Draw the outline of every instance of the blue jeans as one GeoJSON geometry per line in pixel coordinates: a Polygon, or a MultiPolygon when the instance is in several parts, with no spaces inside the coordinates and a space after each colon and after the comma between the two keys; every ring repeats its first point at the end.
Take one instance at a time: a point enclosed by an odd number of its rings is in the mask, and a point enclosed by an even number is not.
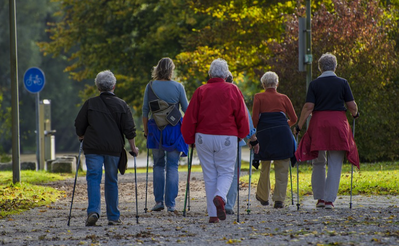
{"type": "MultiPolygon", "coordinates": [[[[237,196],[237,181],[238,183],[237,176],[237,164],[236,162],[234,169],[234,174],[230,189],[229,189],[226,199],[227,197],[227,203],[226,201],[225,209],[230,209],[232,210],[235,204],[237,196]]],[[[237,161],[240,169],[241,169],[241,146],[239,149],[238,157],[237,161]]]]}
{"type": "Polygon", "coordinates": [[[164,193],[165,195],[165,205],[168,207],[175,207],[175,198],[177,197],[178,193],[179,176],[178,173],[178,163],[180,156],[180,152],[176,150],[172,151],[165,151],[161,149],[152,149],[153,157],[154,161],[153,174],[153,185],[155,200],[155,202],[164,202],[164,193]],[[165,180],[165,166],[166,168],[166,183],[165,180]]]}
{"type": "Polygon", "coordinates": [[[86,175],[88,196],[89,204],[88,203],[87,213],[88,215],[93,212],[97,212],[99,216],[101,213],[101,196],[100,187],[102,176],[103,170],[102,168],[104,163],[105,175],[105,182],[104,186],[106,207],[106,211],[108,220],[114,221],[118,220],[120,216],[120,212],[118,208],[118,168],[119,156],[102,155],[92,154],[85,155],[86,161],[87,171],[86,175]]]}

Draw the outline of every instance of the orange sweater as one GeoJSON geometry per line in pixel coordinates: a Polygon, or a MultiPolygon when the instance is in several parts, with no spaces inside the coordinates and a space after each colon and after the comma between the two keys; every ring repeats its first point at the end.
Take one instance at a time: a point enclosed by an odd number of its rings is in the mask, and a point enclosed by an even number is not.
{"type": "Polygon", "coordinates": [[[297,120],[297,116],[290,100],[286,95],[279,93],[273,88],[269,88],[264,92],[255,94],[252,115],[253,122],[255,129],[258,123],[260,114],[267,112],[284,112],[289,119],[287,121],[290,127],[294,125],[297,120]]]}

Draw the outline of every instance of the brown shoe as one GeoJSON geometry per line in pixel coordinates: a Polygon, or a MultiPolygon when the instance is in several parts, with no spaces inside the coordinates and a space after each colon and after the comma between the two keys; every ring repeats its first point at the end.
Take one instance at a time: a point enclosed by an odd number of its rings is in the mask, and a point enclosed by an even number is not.
{"type": "Polygon", "coordinates": [[[213,202],[217,209],[217,217],[221,220],[225,220],[226,218],[225,203],[221,197],[219,196],[215,196],[213,200],[213,202]]]}
{"type": "Polygon", "coordinates": [[[217,217],[210,217],[209,219],[209,223],[219,223],[219,218],[217,217]]]}
{"type": "Polygon", "coordinates": [[[269,202],[267,201],[262,200],[258,195],[256,195],[256,199],[261,203],[261,205],[265,206],[269,205],[269,202]]]}

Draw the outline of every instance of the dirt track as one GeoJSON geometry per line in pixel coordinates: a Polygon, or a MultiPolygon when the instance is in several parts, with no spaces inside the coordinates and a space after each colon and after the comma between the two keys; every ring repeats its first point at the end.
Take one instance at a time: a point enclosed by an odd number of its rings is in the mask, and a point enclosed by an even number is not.
{"type": "MultiPolygon", "coordinates": [[[[187,213],[187,217],[182,217],[186,179],[186,175],[181,172],[179,195],[177,199],[177,214],[164,211],[144,213],[145,201],[145,174],[138,174],[139,224],[136,224],[136,211],[133,174],[120,176],[120,208],[124,225],[120,226],[108,226],[105,214],[105,203],[102,204],[102,214],[97,227],[85,227],[87,199],[85,177],[79,178],[72,212],[71,227],[67,226],[71,194],[73,186],[73,179],[48,185],[66,191],[66,197],[47,207],[40,207],[0,221],[0,244],[11,245],[170,245],[225,245],[229,243],[240,245],[313,245],[319,244],[340,245],[399,245],[399,198],[383,196],[374,197],[354,196],[353,201],[353,209],[349,210],[349,197],[339,197],[335,203],[335,210],[315,209],[312,197],[302,197],[299,211],[290,203],[283,209],[277,210],[269,206],[261,206],[254,198],[254,186],[251,190],[251,210],[249,216],[246,211],[248,191],[248,187],[242,187],[240,191],[240,220],[237,224],[237,215],[228,215],[227,220],[217,224],[209,224],[206,212],[205,192],[201,173],[192,173],[190,209],[187,213]]],[[[154,206],[151,175],[150,176],[148,199],[148,209],[154,206]]]]}

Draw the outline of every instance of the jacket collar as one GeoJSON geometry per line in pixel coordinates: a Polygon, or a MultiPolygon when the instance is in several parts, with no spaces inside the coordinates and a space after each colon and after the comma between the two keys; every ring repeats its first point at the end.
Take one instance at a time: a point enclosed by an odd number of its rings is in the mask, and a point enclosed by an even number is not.
{"type": "Polygon", "coordinates": [[[215,83],[220,82],[224,82],[226,81],[222,78],[213,78],[209,79],[207,83],[215,83]]]}
{"type": "Polygon", "coordinates": [[[334,71],[326,71],[322,73],[318,78],[326,77],[333,76],[337,77],[337,76],[334,71]]]}
{"type": "Polygon", "coordinates": [[[109,91],[107,92],[101,92],[100,95],[104,95],[102,94],[107,95],[115,95],[113,92],[109,91]]]}

